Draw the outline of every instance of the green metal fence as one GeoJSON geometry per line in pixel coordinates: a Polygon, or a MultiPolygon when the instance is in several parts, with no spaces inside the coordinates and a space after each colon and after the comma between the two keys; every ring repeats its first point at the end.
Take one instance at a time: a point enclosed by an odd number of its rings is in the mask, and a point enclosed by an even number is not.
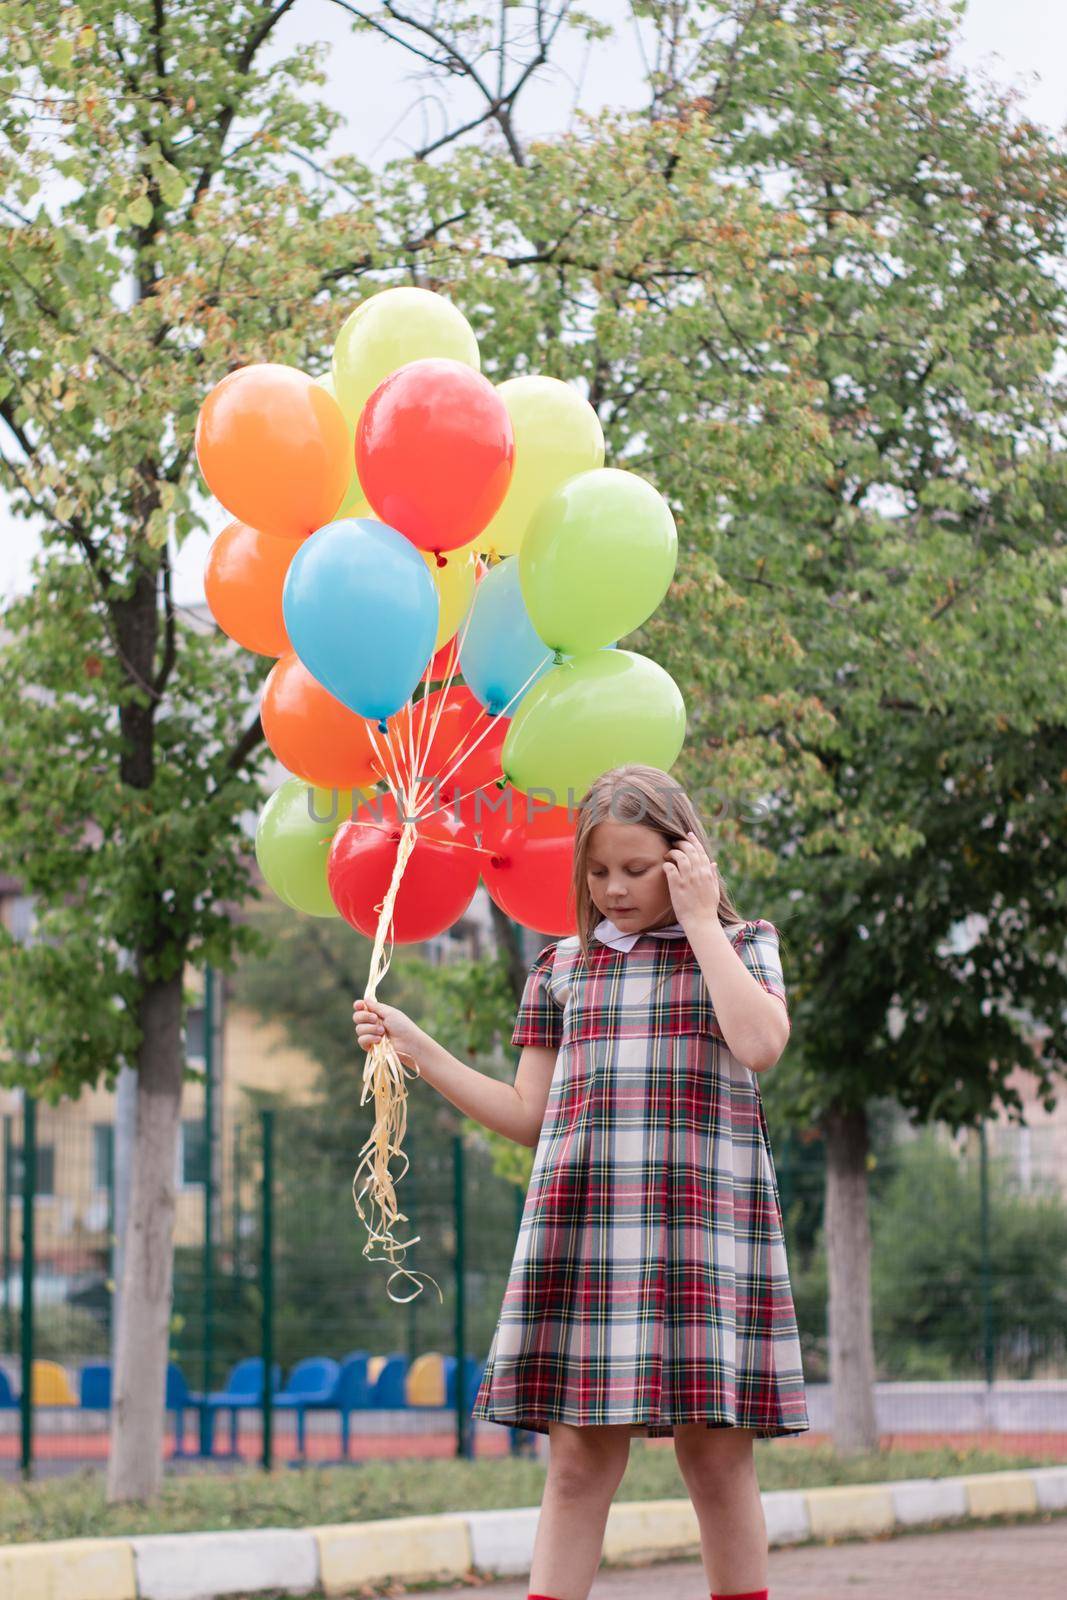
{"type": "MultiPolygon", "coordinates": [[[[170,1359],[192,1396],[180,1422],[176,1405],[168,1413],[167,1460],[188,1465],[230,1459],[229,1413],[217,1405],[214,1420],[196,1397],[221,1393],[239,1363],[257,1359],[266,1373],[279,1366],[281,1387],[239,1413],[236,1440],[240,1460],[265,1465],[341,1459],[340,1414],[310,1406],[300,1424],[284,1390],[298,1364],[319,1357],[339,1364],[363,1351],[373,1364],[392,1359],[393,1395],[350,1414],[349,1460],[397,1454],[481,1454],[533,1447],[530,1435],[471,1421],[471,1386],[456,1382],[453,1404],[405,1405],[405,1381],[417,1359],[432,1354],[475,1376],[489,1349],[510,1265],[524,1197],[520,1187],[494,1173],[489,1144],[432,1095],[411,1095],[405,1148],[412,1164],[398,1184],[399,1239],[417,1237],[406,1264],[437,1280],[401,1305],[387,1295],[388,1264],[365,1257],[366,1231],[353,1206],[351,1131],[322,1104],[206,1106],[184,1129],[179,1159],[170,1359]]],[[[1052,1145],[1025,1149],[998,1126],[958,1149],[942,1134],[905,1135],[898,1126],[877,1141],[871,1171],[872,1293],[877,1379],[912,1396],[914,1425],[952,1432],[960,1383],[984,1386],[1018,1411],[1017,1433],[1054,1432],[1067,1444],[1064,1398],[1053,1393],[1067,1375],[1067,1213],[1052,1145]]],[[[107,1459],[108,1413],[81,1403],[86,1379],[110,1361],[115,1307],[115,1161],[110,1128],[87,1122],[76,1107],[25,1102],[3,1120],[0,1183],[3,1265],[0,1334],[0,1467],[9,1473],[50,1472],[107,1459]]],[[[808,1385],[815,1403],[828,1376],[823,1147],[818,1136],[773,1127],[771,1134],[808,1385]]],[[[1012,1432],[1009,1414],[997,1422],[987,1406],[988,1425],[1012,1432]]]]}
{"type": "MultiPolygon", "coordinates": [[[[363,1255],[368,1235],[353,1202],[354,1155],[345,1136],[331,1141],[329,1118],[318,1106],[247,1107],[226,1122],[215,1109],[210,1140],[185,1125],[179,1154],[170,1357],[191,1395],[179,1433],[177,1409],[168,1412],[167,1453],[173,1459],[229,1459],[229,1414],[224,1406],[201,1407],[197,1397],[221,1394],[236,1364],[257,1359],[266,1373],[278,1366],[282,1387],[297,1365],[315,1357],[337,1362],[363,1351],[372,1363],[391,1356],[408,1370],[420,1356],[439,1356],[468,1377],[454,1386],[458,1403],[406,1406],[406,1383],[394,1384],[388,1406],[365,1405],[351,1416],[352,1454],[474,1454],[470,1408],[479,1367],[488,1351],[512,1256],[523,1200],[522,1190],[494,1173],[488,1145],[432,1102],[410,1107],[405,1149],[412,1164],[396,1188],[405,1219],[395,1230],[400,1241],[417,1236],[404,1265],[433,1278],[411,1299],[411,1284],[398,1277],[389,1296],[390,1264],[363,1255]]],[[[28,1472],[34,1464],[47,1470],[106,1459],[108,1414],[80,1404],[83,1374],[110,1361],[115,1323],[115,1172],[99,1133],[70,1107],[51,1108],[26,1099],[22,1114],[4,1117],[2,1192],[4,1274],[0,1304],[0,1367],[7,1378],[8,1422],[20,1421],[20,1440],[2,1432],[5,1415],[0,1392],[0,1465],[28,1472]]],[[[240,1458],[270,1464],[338,1458],[338,1415],[309,1406],[303,1420],[307,1454],[297,1450],[295,1410],[267,1386],[260,1404],[239,1413],[240,1458]]],[[[520,1431],[495,1430],[508,1450],[530,1448],[520,1431]]]]}

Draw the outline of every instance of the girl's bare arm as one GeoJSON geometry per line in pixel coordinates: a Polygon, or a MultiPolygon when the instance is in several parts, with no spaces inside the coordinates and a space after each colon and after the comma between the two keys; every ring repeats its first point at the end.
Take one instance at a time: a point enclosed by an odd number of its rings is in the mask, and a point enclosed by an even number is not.
{"type": "Polygon", "coordinates": [[[367,1051],[384,1035],[390,1037],[401,1058],[417,1066],[422,1077],[460,1111],[515,1142],[532,1147],[537,1144],[558,1051],[554,1047],[524,1046],[513,1084],[496,1079],[460,1061],[398,1009],[375,1001],[359,1000],[352,1010],[360,1045],[367,1051]]]}
{"type": "Polygon", "coordinates": [[[534,1147],[538,1141],[557,1055],[556,1048],[523,1046],[514,1083],[495,1079],[463,1063],[427,1035],[425,1047],[417,1059],[422,1077],[460,1110],[488,1127],[523,1145],[534,1147]]]}
{"type": "Polygon", "coordinates": [[[755,1073],[765,1072],[777,1062],[789,1040],[790,1026],[786,1005],[778,996],[770,994],[752,975],[715,916],[687,929],[689,940],[711,994],[715,1013],[728,1047],[735,1058],[755,1073]]]}

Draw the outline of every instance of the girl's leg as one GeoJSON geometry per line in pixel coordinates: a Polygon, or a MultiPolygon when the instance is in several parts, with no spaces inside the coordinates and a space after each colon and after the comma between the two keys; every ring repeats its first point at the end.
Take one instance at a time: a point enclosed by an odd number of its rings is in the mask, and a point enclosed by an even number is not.
{"type": "Polygon", "coordinates": [[[608,1512],[613,1498],[625,1472],[629,1456],[631,1425],[578,1426],[554,1422],[549,1424],[550,1445],[548,1471],[535,1540],[529,1583],[529,1592],[562,1600],[586,1600],[599,1564],[608,1512]]]}
{"type": "Polygon", "coordinates": [[[676,1426],[674,1432],[676,1458],[697,1515],[700,1529],[703,1564],[711,1593],[721,1595],[744,1594],[768,1587],[767,1535],[752,1447],[756,1430],[736,1428],[709,1428],[703,1422],[676,1426]]]}

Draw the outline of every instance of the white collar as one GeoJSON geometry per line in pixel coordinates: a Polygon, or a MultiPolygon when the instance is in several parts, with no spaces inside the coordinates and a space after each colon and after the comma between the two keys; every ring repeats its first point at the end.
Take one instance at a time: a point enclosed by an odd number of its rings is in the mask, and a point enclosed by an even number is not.
{"type": "Polygon", "coordinates": [[[594,937],[611,948],[626,952],[630,951],[639,938],[646,935],[659,938],[685,937],[685,931],[679,923],[633,933],[622,932],[611,919],[603,919],[593,930],[594,937]]]}

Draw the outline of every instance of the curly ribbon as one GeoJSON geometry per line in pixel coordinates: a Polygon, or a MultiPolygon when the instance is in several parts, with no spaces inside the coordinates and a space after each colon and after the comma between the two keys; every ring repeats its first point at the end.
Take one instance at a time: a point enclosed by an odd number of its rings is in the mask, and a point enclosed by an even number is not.
{"type": "MultiPolygon", "coordinates": [[[[406,1251],[419,1240],[420,1234],[401,1242],[392,1233],[396,1224],[410,1220],[398,1207],[395,1187],[411,1165],[402,1147],[407,1121],[407,1078],[421,1076],[416,1062],[406,1066],[387,1035],[373,1046],[365,1062],[360,1106],[374,1094],[375,1124],[362,1149],[351,1187],[355,1208],[369,1233],[362,1254],[371,1261],[387,1261],[392,1268],[385,1290],[394,1303],[406,1304],[422,1292],[421,1277],[434,1285],[443,1304],[443,1293],[433,1277],[404,1266],[406,1251]],[[415,1286],[402,1298],[393,1293],[392,1284],[400,1276],[415,1286]],[[403,1171],[394,1179],[388,1166],[394,1155],[404,1162],[403,1171]],[[370,1216],[361,1202],[366,1198],[370,1216]],[[362,1188],[356,1188],[364,1172],[362,1188]]],[[[454,663],[430,726],[426,729],[426,703],[431,675],[428,661],[423,687],[422,709],[417,735],[413,731],[414,715],[407,718],[408,772],[404,775],[402,756],[393,746],[387,726],[376,729],[385,736],[380,747],[372,722],[366,726],[386,784],[395,799],[402,824],[390,886],[381,904],[364,998],[373,1000],[390,964],[393,945],[393,911],[401,880],[419,836],[414,804],[423,797],[416,780],[435,733],[443,702],[455,670],[454,663]]],[[[459,642],[465,637],[469,614],[459,642]]]]}
{"type": "MultiPolygon", "coordinates": [[[[407,1119],[406,1076],[419,1077],[417,1063],[407,1068],[387,1035],[375,1043],[365,1059],[361,1107],[373,1092],[376,1118],[371,1134],[364,1145],[352,1185],[354,1205],[369,1234],[362,1255],[373,1261],[386,1260],[392,1268],[385,1290],[394,1303],[405,1304],[421,1292],[420,1276],[433,1283],[443,1304],[443,1292],[431,1275],[414,1272],[402,1264],[407,1251],[421,1236],[400,1242],[393,1235],[394,1225],[410,1220],[399,1208],[389,1163],[394,1154],[406,1163],[395,1181],[399,1182],[411,1164],[402,1149],[407,1119]],[[391,1285],[399,1275],[415,1285],[411,1293],[401,1298],[393,1294],[391,1285]],[[366,1195],[373,1220],[369,1219],[361,1201],[366,1195]],[[366,1167],[366,1178],[357,1194],[357,1183],[366,1167]],[[371,1254],[376,1245],[381,1247],[381,1254],[371,1254]]],[[[394,904],[404,870],[417,841],[416,824],[404,822],[390,884],[381,906],[364,998],[373,1000],[390,963],[394,904]]]]}
{"type": "MultiPolygon", "coordinates": [[[[367,1053],[360,1106],[374,1094],[375,1124],[361,1151],[352,1186],[354,1205],[369,1234],[362,1255],[372,1261],[386,1260],[392,1268],[386,1287],[388,1297],[398,1304],[410,1303],[422,1290],[421,1277],[434,1285],[443,1304],[443,1293],[433,1277],[404,1266],[406,1251],[419,1240],[420,1234],[402,1242],[393,1237],[395,1224],[410,1220],[398,1207],[395,1187],[411,1165],[402,1147],[407,1121],[407,1078],[421,1076],[417,1063],[406,1065],[386,1035],[367,1053]],[[390,1287],[398,1276],[415,1285],[410,1294],[399,1298],[390,1287]],[[388,1166],[394,1155],[404,1162],[403,1171],[394,1179],[388,1166]],[[371,1217],[361,1202],[366,1198],[371,1217]],[[365,1171],[362,1187],[356,1188],[365,1171]]],[[[407,718],[407,773],[401,752],[394,748],[386,721],[365,723],[384,781],[395,800],[402,824],[390,886],[381,904],[364,998],[374,1000],[391,962],[393,943],[393,910],[403,874],[418,840],[418,820],[434,798],[430,785],[417,783],[437,729],[473,611],[471,606],[460,631],[441,695],[429,720],[426,715],[431,663],[427,663],[418,729],[412,713],[407,718]]],[[[492,730],[495,719],[483,710],[487,725],[479,731],[480,716],[445,759],[446,775],[438,780],[438,789],[492,730]]],[[[507,705],[520,698],[543,665],[541,661],[507,705]]],[[[449,849],[466,848],[490,855],[484,847],[451,841],[449,849]]]]}

